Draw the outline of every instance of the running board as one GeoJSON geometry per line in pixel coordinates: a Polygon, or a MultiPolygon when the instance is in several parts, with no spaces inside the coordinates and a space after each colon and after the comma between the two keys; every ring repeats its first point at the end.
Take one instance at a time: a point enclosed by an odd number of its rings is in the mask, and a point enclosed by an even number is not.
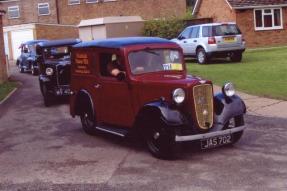
{"type": "Polygon", "coordinates": [[[115,135],[122,137],[125,137],[128,133],[129,131],[125,129],[113,127],[103,126],[99,127],[96,127],[96,129],[101,131],[115,135]]]}

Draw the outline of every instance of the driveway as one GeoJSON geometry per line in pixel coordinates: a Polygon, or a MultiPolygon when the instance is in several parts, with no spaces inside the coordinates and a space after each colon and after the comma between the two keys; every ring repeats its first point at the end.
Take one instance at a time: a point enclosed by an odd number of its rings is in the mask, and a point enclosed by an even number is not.
{"type": "Polygon", "coordinates": [[[136,146],[132,143],[120,138],[109,135],[88,136],[82,130],[79,118],[74,119],[70,117],[68,105],[64,102],[49,108],[44,107],[38,84],[37,77],[26,74],[15,73],[13,78],[20,80],[24,84],[4,104],[0,105],[0,190],[14,191],[23,190],[135,190],[181,190],[185,191],[196,190],[251,190],[287,190],[287,133],[286,128],[287,116],[275,116],[260,114],[250,111],[254,108],[249,108],[250,113],[246,117],[246,122],[249,127],[239,142],[234,146],[229,146],[206,151],[201,151],[186,145],[182,157],[175,161],[166,161],[153,158],[142,146],[136,146]]]}

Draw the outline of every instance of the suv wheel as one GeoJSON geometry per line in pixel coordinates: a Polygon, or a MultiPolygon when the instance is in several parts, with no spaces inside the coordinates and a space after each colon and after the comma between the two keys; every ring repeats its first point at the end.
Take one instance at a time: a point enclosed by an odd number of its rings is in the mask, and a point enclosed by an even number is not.
{"type": "Polygon", "coordinates": [[[241,62],[242,60],[242,53],[233,53],[230,57],[231,61],[234,62],[241,62]]]}
{"type": "Polygon", "coordinates": [[[204,64],[208,63],[209,59],[204,49],[203,48],[199,48],[197,51],[197,55],[196,53],[197,59],[199,64],[204,64]]]}
{"type": "Polygon", "coordinates": [[[88,107],[87,107],[82,111],[80,116],[83,129],[87,134],[91,135],[95,135],[96,133],[96,122],[94,114],[93,115],[91,104],[89,104],[88,107]]]}
{"type": "Polygon", "coordinates": [[[158,158],[165,159],[171,159],[175,157],[177,152],[177,147],[174,134],[167,132],[167,131],[164,127],[160,127],[160,125],[155,125],[155,126],[148,129],[145,134],[145,138],[146,144],[148,148],[152,155],[158,158]]]}

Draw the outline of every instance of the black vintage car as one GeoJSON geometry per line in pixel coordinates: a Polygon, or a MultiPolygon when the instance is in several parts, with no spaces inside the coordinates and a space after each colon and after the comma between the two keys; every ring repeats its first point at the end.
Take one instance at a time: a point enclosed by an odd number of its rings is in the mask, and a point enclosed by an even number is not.
{"type": "Polygon", "coordinates": [[[21,54],[18,58],[16,64],[18,66],[20,74],[21,73],[23,73],[30,70],[33,75],[37,75],[38,73],[38,65],[36,61],[37,59],[36,51],[36,47],[37,43],[44,42],[46,42],[46,40],[31,40],[33,41],[28,41],[20,45],[22,46],[18,47],[21,49],[21,54]]]}
{"type": "Polygon", "coordinates": [[[72,46],[81,42],[79,39],[67,39],[63,40],[56,40],[38,43],[37,46],[38,61],[40,69],[39,81],[41,92],[43,96],[45,106],[50,106],[57,98],[70,95],[70,63],[71,65],[70,56],[71,48],[72,46]]]}

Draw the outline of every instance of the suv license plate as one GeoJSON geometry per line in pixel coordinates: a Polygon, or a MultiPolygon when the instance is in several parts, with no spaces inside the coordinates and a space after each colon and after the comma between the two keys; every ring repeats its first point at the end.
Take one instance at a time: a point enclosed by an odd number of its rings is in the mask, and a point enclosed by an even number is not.
{"type": "Polygon", "coordinates": [[[235,42],[235,37],[224,37],[224,42],[227,43],[231,43],[235,42]]]}
{"type": "Polygon", "coordinates": [[[232,138],[231,134],[226,135],[218,136],[202,140],[201,141],[201,148],[203,149],[207,149],[217,147],[223,145],[230,144],[232,142],[232,138]]]}

